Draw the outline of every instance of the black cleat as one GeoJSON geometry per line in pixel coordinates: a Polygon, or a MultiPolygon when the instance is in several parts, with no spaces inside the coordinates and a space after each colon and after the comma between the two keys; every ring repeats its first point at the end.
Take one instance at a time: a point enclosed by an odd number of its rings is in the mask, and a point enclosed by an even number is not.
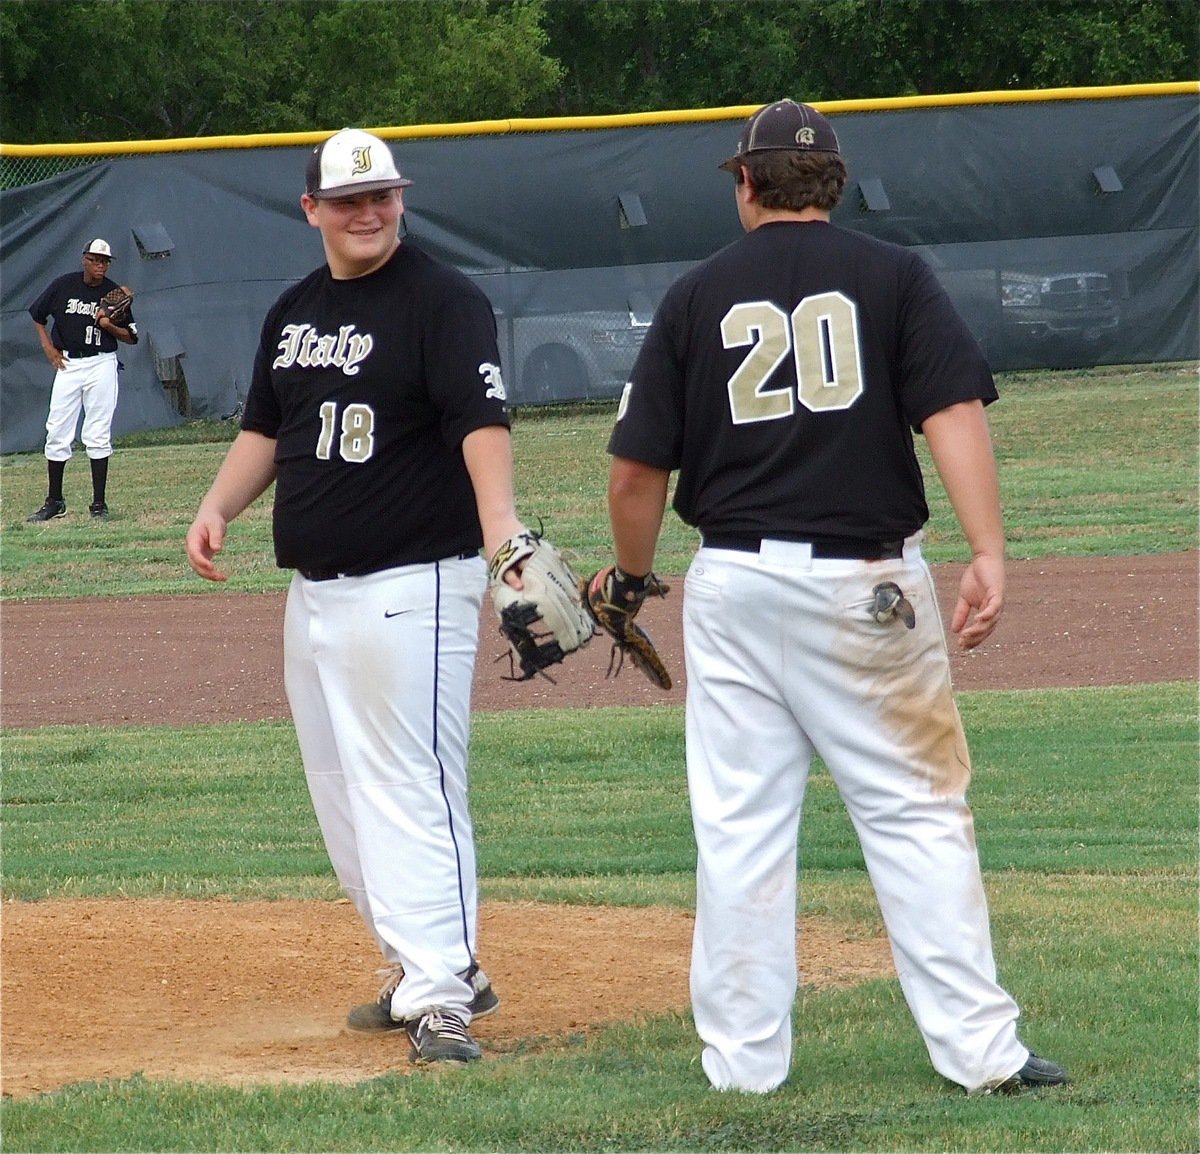
{"type": "Polygon", "coordinates": [[[66,500],[47,498],[45,504],[36,512],[26,518],[27,522],[32,523],[45,522],[65,516],[67,509],[66,500]]]}
{"type": "MultiPolygon", "coordinates": [[[[403,967],[396,966],[382,972],[388,974],[388,979],[382,988],[376,1001],[355,1006],[347,1015],[347,1027],[352,1031],[364,1033],[394,1032],[406,1029],[406,1023],[394,1020],[391,1016],[391,997],[403,976],[403,967]]],[[[500,1000],[486,975],[474,962],[463,976],[472,984],[473,997],[467,1007],[471,1020],[482,1018],[494,1013],[500,1007],[500,1000]]]]}
{"type": "Polygon", "coordinates": [[[410,1057],[413,1062],[420,1064],[439,1062],[465,1063],[479,1059],[483,1055],[480,1046],[470,1037],[465,1020],[452,1011],[434,1008],[417,1019],[404,1023],[412,1048],[410,1057]]]}
{"type": "Polygon", "coordinates": [[[1057,1064],[1030,1053],[1028,1060],[1019,1071],[992,1088],[991,1093],[1018,1094],[1025,1090],[1069,1084],[1069,1078],[1065,1070],[1057,1064]]]}

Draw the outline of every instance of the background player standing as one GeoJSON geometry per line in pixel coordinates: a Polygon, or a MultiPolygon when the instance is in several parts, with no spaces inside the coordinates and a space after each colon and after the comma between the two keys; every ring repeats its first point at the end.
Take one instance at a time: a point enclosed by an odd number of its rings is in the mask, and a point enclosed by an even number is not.
{"type": "Polygon", "coordinates": [[[284,622],[285,683],[313,804],[337,878],[372,932],[392,970],[378,1000],[350,1012],[351,1029],[406,1031],[417,1061],[471,1061],[481,1052],[468,1030],[470,1018],[494,1011],[499,1001],[475,960],[477,905],[476,861],[467,780],[469,704],[487,567],[481,556],[523,529],[514,510],[510,435],[493,314],[487,298],[461,274],[399,239],[404,180],[383,140],[346,128],[311,152],[301,203],[308,223],[320,231],[327,263],[281,295],[265,319],[240,431],[187,533],[188,561],[205,579],[224,580],[213,564],[230,522],[275,481],[273,528],[277,564],[294,570],[284,622]]]}
{"type": "Polygon", "coordinates": [[[105,275],[112,258],[110,244],[97,237],[83,250],[82,273],[69,273],[55,279],[29,308],[44,354],[56,370],[46,426],[45,454],[48,464],[48,494],[44,506],[26,519],[31,522],[43,522],[64,516],[68,510],[62,489],[66,463],[70,459],[81,410],[85,416],[80,433],[91,466],[92,488],[91,519],[107,519],[106,489],[111,446],[111,429],[118,397],[117,342],[137,344],[137,325],[130,311],[123,324],[116,324],[97,308],[102,296],[119,286],[105,275]],[[53,333],[46,326],[52,321],[53,333]]]}
{"type": "Polygon", "coordinates": [[[993,631],[1004,605],[1004,543],[996,470],[984,408],[997,394],[980,349],[923,261],[907,250],[835,227],[829,220],[847,179],[835,132],[816,109],[786,99],[759,110],[744,127],[737,155],[720,166],[734,174],[737,210],[746,235],[684,275],[665,295],[637,360],[612,433],[609,499],[620,593],[636,601],[649,581],[671,470],[679,469],[674,508],[703,535],[685,581],[686,757],[699,867],[690,990],[705,1071],[713,1086],[765,1093],[785,1081],[791,1061],[791,1014],[796,988],[795,944],[797,836],[810,758],[821,756],[848,807],[882,911],[902,988],[937,1071],[972,1092],[1064,1083],[1063,1069],[1031,1054],[1016,1036],[1017,1004],[998,984],[967,790],[970,772],[933,582],[919,545],[928,511],[911,431],[922,431],[972,552],[950,624],[962,648],[975,647],[993,631]]]}

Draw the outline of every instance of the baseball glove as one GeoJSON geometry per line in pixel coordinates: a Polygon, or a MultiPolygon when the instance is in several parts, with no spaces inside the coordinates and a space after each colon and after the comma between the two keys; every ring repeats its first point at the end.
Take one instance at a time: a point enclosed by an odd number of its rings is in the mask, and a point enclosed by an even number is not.
{"type": "Polygon", "coordinates": [[[511,537],[497,549],[489,564],[492,598],[500,623],[500,631],[508,643],[512,680],[524,681],[540,674],[551,680],[545,672],[549,666],[562,662],[567,655],[587,644],[594,632],[592,620],[581,604],[578,579],[557,548],[539,534],[525,530],[511,537]],[[523,589],[514,589],[504,581],[504,575],[517,566],[523,589]]]}
{"type": "Polygon", "coordinates": [[[596,572],[581,590],[584,604],[598,628],[612,639],[613,645],[608,674],[619,673],[626,657],[653,683],[665,690],[672,688],[672,680],[650,637],[634,620],[647,596],[665,597],[670,588],[652,573],[640,578],[628,576],[615,566],[608,566],[596,572]]]}
{"type": "Polygon", "coordinates": [[[130,315],[132,301],[134,295],[133,290],[126,286],[117,286],[104,295],[98,303],[97,321],[99,321],[101,313],[105,314],[112,323],[123,325],[130,315]]]}
{"type": "Polygon", "coordinates": [[[899,586],[895,582],[887,581],[875,585],[872,591],[873,597],[870,614],[878,622],[882,624],[898,618],[910,630],[915,628],[916,621],[915,612],[911,604],[899,586]]]}

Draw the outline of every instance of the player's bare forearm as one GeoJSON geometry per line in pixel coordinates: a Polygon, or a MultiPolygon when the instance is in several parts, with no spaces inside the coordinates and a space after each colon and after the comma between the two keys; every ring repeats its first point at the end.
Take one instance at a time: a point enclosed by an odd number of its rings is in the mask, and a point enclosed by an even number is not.
{"type": "Polygon", "coordinates": [[[624,572],[638,577],[647,574],[652,570],[657,543],[667,499],[670,472],[627,458],[613,457],[610,468],[608,502],[617,565],[624,572]]]}
{"type": "Polygon", "coordinates": [[[972,552],[972,559],[960,582],[959,595],[949,626],[958,637],[959,648],[972,649],[992,633],[1003,611],[1005,588],[1005,542],[997,471],[986,416],[982,403],[975,401],[952,406],[928,418],[922,429],[938,472],[972,552]]]}
{"type": "Polygon", "coordinates": [[[985,412],[981,402],[973,401],[952,406],[933,415],[924,422],[923,429],[933,460],[964,534],[974,554],[983,553],[1003,556],[1005,544],[997,470],[985,412]]]}
{"type": "Polygon", "coordinates": [[[214,565],[214,557],[222,551],[227,526],[269,487],[275,478],[276,468],[274,459],[275,441],[258,433],[241,431],[231,446],[208,492],[202,500],[194,520],[186,535],[186,549],[189,562],[196,573],[208,580],[223,581],[227,577],[214,565]]]}
{"type": "MultiPolygon", "coordinates": [[[[486,556],[490,559],[507,539],[524,528],[516,513],[513,480],[511,433],[503,426],[486,426],[472,431],[464,440],[462,446],[464,461],[473,486],[477,511],[483,535],[486,556]]],[[[513,573],[510,580],[506,573],[505,580],[516,588],[520,588],[518,573],[513,573]]]]}
{"type": "Polygon", "coordinates": [[[58,372],[63,366],[63,359],[61,351],[53,344],[46,326],[38,322],[34,322],[39,342],[47,359],[58,372]]]}

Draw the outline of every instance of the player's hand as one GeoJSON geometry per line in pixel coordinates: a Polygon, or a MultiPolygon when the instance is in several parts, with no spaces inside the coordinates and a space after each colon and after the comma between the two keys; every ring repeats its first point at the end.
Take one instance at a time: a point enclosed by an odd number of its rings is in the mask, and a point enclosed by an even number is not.
{"type": "Polygon", "coordinates": [[[220,516],[200,513],[189,528],[186,538],[186,551],[190,565],[199,576],[208,580],[222,582],[227,579],[226,575],[217,569],[213,562],[214,557],[222,551],[226,528],[226,523],[220,516]]]}
{"type": "Polygon", "coordinates": [[[65,361],[62,351],[55,348],[46,352],[48,360],[56,371],[61,371],[64,365],[65,361]]]}
{"type": "MultiPolygon", "coordinates": [[[[486,526],[484,547],[486,556],[490,567],[498,551],[506,546],[514,537],[527,532],[527,528],[513,517],[503,520],[498,520],[486,526]]],[[[525,558],[504,568],[499,579],[516,591],[522,591],[525,587],[520,575],[525,565],[525,558]]]]}
{"type": "Polygon", "coordinates": [[[950,629],[957,636],[959,648],[964,651],[973,649],[989,637],[998,623],[1004,608],[1005,574],[1003,558],[980,553],[973,558],[961,578],[957,603],[951,620],[950,629]]]}

